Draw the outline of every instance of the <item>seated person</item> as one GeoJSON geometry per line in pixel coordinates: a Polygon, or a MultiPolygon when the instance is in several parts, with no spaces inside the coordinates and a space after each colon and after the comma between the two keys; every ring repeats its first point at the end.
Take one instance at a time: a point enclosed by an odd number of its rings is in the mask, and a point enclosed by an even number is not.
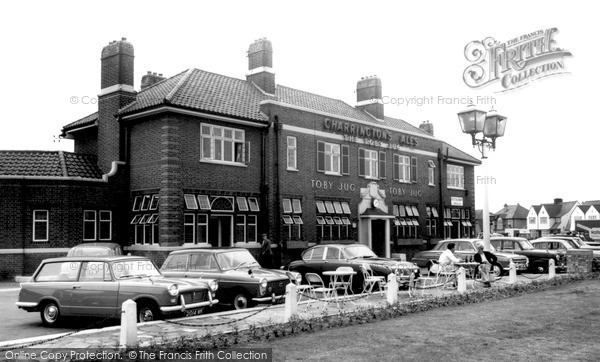
{"type": "Polygon", "coordinates": [[[497,257],[492,253],[484,250],[483,244],[480,242],[476,243],[477,252],[474,256],[474,261],[480,264],[479,266],[479,270],[481,274],[484,288],[488,288],[491,287],[490,280],[490,275],[489,275],[492,263],[497,263],[497,257]]]}
{"type": "Polygon", "coordinates": [[[448,243],[447,248],[440,256],[438,262],[440,266],[445,270],[449,271],[453,271],[458,268],[454,264],[462,261],[458,258],[454,254],[455,243],[448,243]]]}

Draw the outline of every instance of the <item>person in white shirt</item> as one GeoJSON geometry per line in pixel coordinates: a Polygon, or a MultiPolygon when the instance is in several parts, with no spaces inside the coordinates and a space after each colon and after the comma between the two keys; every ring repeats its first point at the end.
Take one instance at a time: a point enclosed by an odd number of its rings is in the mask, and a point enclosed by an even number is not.
{"type": "Polygon", "coordinates": [[[443,267],[447,270],[453,270],[457,267],[453,264],[460,262],[461,260],[457,257],[454,254],[455,243],[448,243],[447,248],[440,256],[438,261],[439,265],[443,267]]]}

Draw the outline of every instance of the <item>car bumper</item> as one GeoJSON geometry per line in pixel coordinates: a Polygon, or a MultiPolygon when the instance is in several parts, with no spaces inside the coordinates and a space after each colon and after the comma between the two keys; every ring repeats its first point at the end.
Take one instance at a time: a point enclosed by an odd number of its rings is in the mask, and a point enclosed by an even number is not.
{"type": "Polygon", "coordinates": [[[284,298],[284,295],[271,295],[273,296],[268,296],[256,298],[252,298],[253,301],[261,303],[268,302],[273,302],[281,299],[284,298]]]}
{"type": "Polygon", "coordinates": [[[160,307],[161,312],[165,313],[181,311],[182,312],[189,310],[215,305],[215,304],[219,303],[219,299],[213,299],[210,292],[208,294],[210,300],[201,302],[188,304],[185,303],[183,295],[180,295],[180,300],[181,304],[173,306],[166,306],[160,307]]]}
{"type": "Polygon", "coordinates": [[[38,303],[36,302],[16,302],[15,304],[18,308],[31,312],[31,311],[35,311],[38,306],[38,303]]]}

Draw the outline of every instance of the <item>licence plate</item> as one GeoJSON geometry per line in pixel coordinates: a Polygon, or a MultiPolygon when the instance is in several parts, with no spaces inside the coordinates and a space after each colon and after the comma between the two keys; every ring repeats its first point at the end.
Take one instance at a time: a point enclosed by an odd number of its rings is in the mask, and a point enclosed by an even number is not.
{"type": "Polygon", "coordinates": [[[186,310],[184,313],[186,317],[194,316],[202,314],[202,308],[198,308],[200,309],[186,310]]]}

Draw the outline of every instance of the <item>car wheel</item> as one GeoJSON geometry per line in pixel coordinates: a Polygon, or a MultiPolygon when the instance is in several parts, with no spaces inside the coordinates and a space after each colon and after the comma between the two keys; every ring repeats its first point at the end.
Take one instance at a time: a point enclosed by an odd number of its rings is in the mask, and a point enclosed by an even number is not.
{"type": "Polygon", "coordinates": [[[239,291],[241,292],[236,293],[236,294],[233,299],[232,302],[233,307],[237,310],[247,309],[250,305],[250,299],[247,295],[246,293],[239,291]]]}
{"type": "Polygon", "coordinates": [[[491,266],[490,273],[490,277],[492,277],[495,279],[496,279],[502,276],[503,272],[503,269],[501,265],[497,263],[493,263],[491,266]]]}
{"type": "Polygon", "coordinates": [[[58,305],[52,301],[45,304],[40,312],[41,319],[43,324],[48,327],[53,327],[57,325],[60,319],[60,311],[58,305]]]}
{"type": "Polygon", "coordinates": [[[154,321],[160,319],[160,313],[157,308],[153,304],[149,303],[140,303],[137,307],[137,319],[138,323],[154,321]]]}

